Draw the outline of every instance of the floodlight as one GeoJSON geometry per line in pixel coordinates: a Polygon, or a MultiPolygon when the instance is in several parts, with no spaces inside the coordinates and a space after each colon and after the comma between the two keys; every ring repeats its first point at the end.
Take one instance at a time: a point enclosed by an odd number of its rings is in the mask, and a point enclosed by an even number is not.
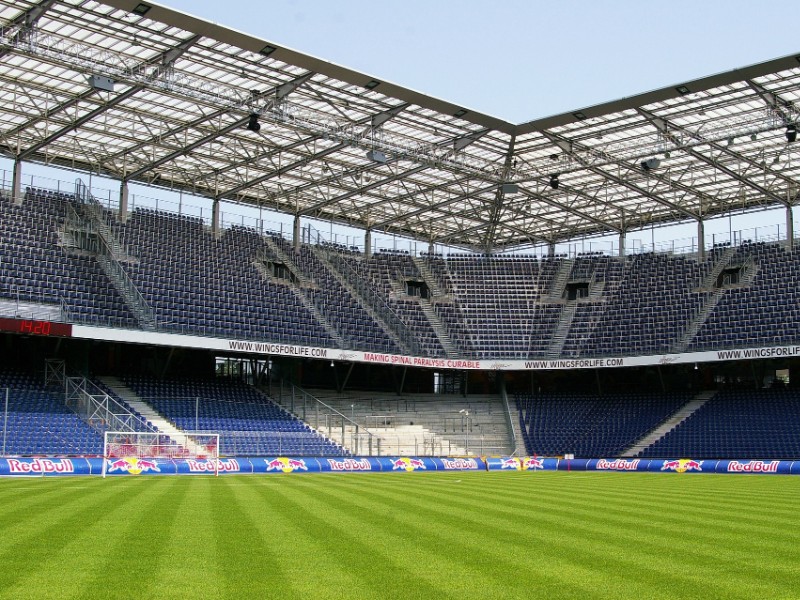
{"type": "Polygon", "coordinates": [[[573,113],[573,115],[576,119],[580,120],[584,120],[588,117],[582,111],[578,111],[573,113]]]}
{"type": "Polygon", "coordinates": [[[682,95],[685,95],[690,93],[690,91],[688,87],[684,85],[682,85],[675,88],[678,93],[682,95]]]}
{"type": "Polygon", "coordinates": [[[649,171],[658,168],[661,164],[659,158],[651,158],[646,160],[645,160],[640,163],[641,166],[644,171],[649,171]]]}
{"type": "Polygon", "coordinates": [[[459,110],[452,115],[455,117],[460,118],[466,115],[468,111],[465,109],[461,109],[459,110]]]}
{"type": "Polygon", "coordinates": [[[366,154],[367,158],[374,162],[383,164],[387,162],[387,156],[383,152],[376,150],[369,150],[366,154]]]}
{"type": "Polygon", "coordinates": [[[560,183],[559,178],[559,173],[555,173],[550,175],[550,179],[549,184],[552,189],[557,190],[559,187],[560,183]]]}
{"type": "Polygon", "coordinates": [[[508,195],[514,194],[518,193],[519,189],[517,184],[508,183],[504,183],[501,187],[503,194],[508,195]]]}
{"type": "Polygon", "coordinates": [[[259,52],[260,54],[264,56],[268,56],[274,52],[277,48],[273,46],[269,45],[265,45],[259,52]]]}
{"type": "Polygon", "coordinates": [[[132,12],[139,16],[143,16],[152,8],[150,5],[143,3],[139,3],[133,8],[132,12]]]}
{"type": "Polygon", "coordinates": [[[797,127],[794,123],[787,125],[786,132],[786,136],[788,143],[792,143],[796,141],[797,133],[797,127]]]}
{"type": "Polygon", "coordinates": [[[371,80],[365,84],[364,87],[371,90],[376,88],[376,87],[380,85],[381,82],[380,82],[376,80],[371,80]]]}
{"type": "Polygon", "coordinates": [[[90,75],[88,78],[88,82],[91,87],[96,90],[100,90],[105,91],[114,92],[114,87],[115,83],[114,80],[108,77],[99,75],[90,75]]]}
{"type": "Polygon", "coordinates": [[[246,128],[251,131],[255,132],[259,131],[261,127],[258,121],[259,117],[258,113],[251,113],[246,128]]]}

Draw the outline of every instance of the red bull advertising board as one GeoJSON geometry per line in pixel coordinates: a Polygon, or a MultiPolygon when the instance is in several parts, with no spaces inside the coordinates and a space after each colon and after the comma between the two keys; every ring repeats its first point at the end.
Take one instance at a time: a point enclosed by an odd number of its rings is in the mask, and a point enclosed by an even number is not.
{"type": "Polygon", "coordinates": [[[227,459],[220,459],[216,461],[213,459],[188,459],[176,461],[177,474],[206,474],[251,473],[254,471],[251,463],[248,459],[232,458],[227,459]]]}
{"type": "Polygon", "coordinates": [[[486,465],[483,459],[477,457],[455,458],[449,458],[443,457],[430,459],[435,465],[437,470],[450,471],[465,471],[486,470],[486,465]]]}
{"type": "Polygon", "coordinates": [[[309,473],[320,472],[320,468],[319,459],[308,457],[299,457],[275,456],[274,457],[258,458],[251,459],[254,473],[280,474],[299,473],[309,473]]]}
{"type": "Polygon", "coordinates": [[[722,460],[717,462],[716,469],[716,473],[751,474],[791,474],[791,468],[793,463],[790,461],[766,460],[722,460]]]}
{"type": "Polygon", "coordinates": [[[88,461],[82,458],[7,458],[0,460],[0,476],[49,476],[90,474],[91,470],[88,461]]]}
{"type": "Polygon", "coordinates": [[[38,458],[22,457],[0,458],[0,476],[32,477],[101,474],[104,466],[108,476],[126,476],[180,474],[214,474],[217,468],[220,475],[241,473],[252,474],[275,474],[333,472],[347,473],[370,472],[392,472],[397,473],[451,471],[478,471],[531,472],[559,470],[564,471],[610,471],[623,472],[644,471],[666,473],[705,473],[763,475],[800,475],[800,461],[760,460],[745,459],[735,460],[711,460],[687,458],[673,459],[602,458],[596,459],[563,459],[532,456],[524,457],[464,457],[458,458],[420,457],[240,457],[220,459],[218,465],[211,459],[184,459],[114,458],[38,458]]]}
{"type": "Polygon", "coordinates": [[[623,458],[609,459],[600,458],[590,461],[587,467],[590,470],[630,471],[647,471],[649,468],[650,460],[646,459],[627,459],[623,458]]]}
{"type": "Polygon", "coordinates": [[[155,458],[125,457],[123,458],[114,458],[106,459],[105,470],[105,474],[109,476],[130,475],[134,476],[143,475],[157,475],[176,474],[178,473],[176,461],[165,459],[155,458]]]}
{"type": "Polygon", "coordinates": [[[485,464],[488,471],[529,471],[556,470],[558,463],[558,459],[533,456],[519,457],[504,457],[485,457],[485,464]]]}

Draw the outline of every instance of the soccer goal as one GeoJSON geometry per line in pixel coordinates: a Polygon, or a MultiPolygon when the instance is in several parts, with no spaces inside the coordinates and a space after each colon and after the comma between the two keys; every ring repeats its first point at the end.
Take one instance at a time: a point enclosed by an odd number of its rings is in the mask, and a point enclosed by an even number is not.
{"type": "Polygon", "coordinates": [[[107,473],[121,472],[138,473],[153,471],[160,472],[157,460],[187,459],[206,460],[213,465],[213,473],[219,475],[219,433],[172,433],[168,434],[148,432],[105,432],[104,439],[102,476],[106,477],[107,473]]]}

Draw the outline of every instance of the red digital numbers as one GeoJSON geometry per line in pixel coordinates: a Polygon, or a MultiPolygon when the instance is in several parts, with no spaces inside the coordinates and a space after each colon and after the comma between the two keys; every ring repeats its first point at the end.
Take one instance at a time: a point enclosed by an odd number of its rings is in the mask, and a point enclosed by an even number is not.
{"type": "Polygon", "coordinates": [[[22,320],[20,326],[20,333],[27,333],[35,335],[50,335],[52,330],[52,322],[47,321],[22,320]]]}
{"type": "Polygon", "coordinates": [[[0,331],[4,331],[21,334],[44,336],[55,336],[70,337],[72,332],[72,325],[63,323],[55,323],[48,321],[25,319],[0,318],[0,331]]]}

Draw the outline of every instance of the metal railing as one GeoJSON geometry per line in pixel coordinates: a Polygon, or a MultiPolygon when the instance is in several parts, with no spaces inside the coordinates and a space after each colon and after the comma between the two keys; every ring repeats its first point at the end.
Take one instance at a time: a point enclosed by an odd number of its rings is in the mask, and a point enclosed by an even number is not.
{"type": "MultiPolygon", "coordinates": [[[[360,455],[380,455],[380,446],[378,440],[367,428],[360,425],[347,416],[301,388],[292,383],[281,380],[278,392],[277,402],[285,409],[302,420],[333,441],[338,443],[352,453],[360,455]]],[[[275,399],[274,393],[271,397],[275,399]]]]}

